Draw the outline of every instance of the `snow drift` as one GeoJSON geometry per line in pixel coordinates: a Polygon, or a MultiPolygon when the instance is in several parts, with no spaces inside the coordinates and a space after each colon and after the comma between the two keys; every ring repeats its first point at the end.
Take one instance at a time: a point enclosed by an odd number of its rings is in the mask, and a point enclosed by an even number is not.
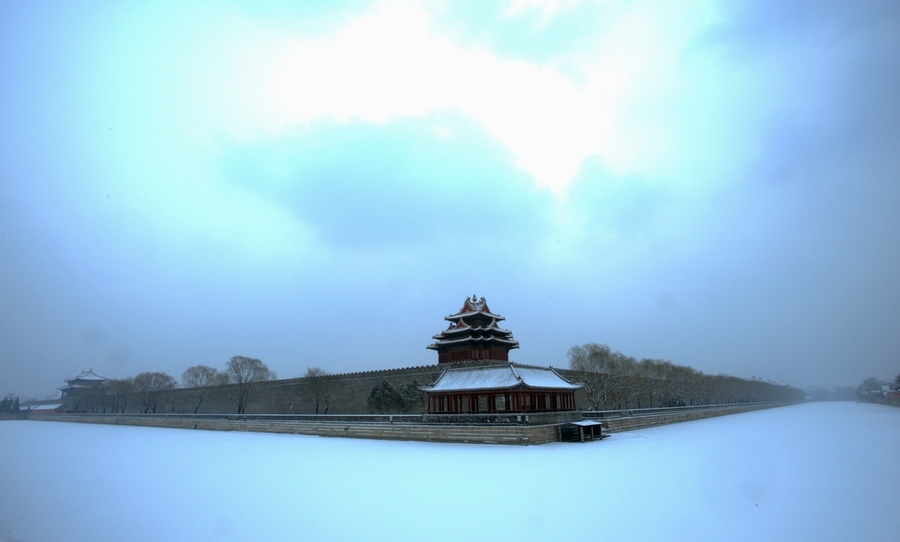
{"type": "Polygon", "coordinates": [[[0,463],[0,539],[36,542],[48,540],[213,541],[484,539],[511,540],[812,540],[893,539],[900,503],[895,494],[900,485],[900,409],[868,404],[811,403],[617,434],[600,442],[517,447],[339,439],[286,435],[217,432],[28,421],[0,422],[4,453],[0,463]]]}

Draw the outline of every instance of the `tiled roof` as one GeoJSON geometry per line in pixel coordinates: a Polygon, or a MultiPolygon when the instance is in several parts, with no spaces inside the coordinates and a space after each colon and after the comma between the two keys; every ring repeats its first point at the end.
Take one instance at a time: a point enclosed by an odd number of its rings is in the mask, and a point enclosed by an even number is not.
{"type": "Polygon", "coordinates": [[[551,368],[517,367],[511,363],[507,365],[465,368],[447,369],[436,381],[432,386],[423,386],[422,389],[427,392],[483,390],[519,388],[542,388],[574,390],[583,387],[579,384],[570,382],[560,376],[551,368]]]}

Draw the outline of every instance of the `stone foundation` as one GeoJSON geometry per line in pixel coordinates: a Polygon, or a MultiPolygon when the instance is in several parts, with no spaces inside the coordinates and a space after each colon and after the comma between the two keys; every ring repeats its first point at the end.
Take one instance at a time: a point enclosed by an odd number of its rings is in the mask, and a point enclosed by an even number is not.
{"type": "Polygon", "coordinates": [[[468,425],[405,423],[402,419],[393,424],[389,421],[308,421],[293,419],[280,419],[269,417],[236,416],[209,417],[205,416],[125,415],[96,415],[84,414],[38,415],[31,414],[28,419],[46,421],[110,424],[221,431],[249,431],[333,437],[363,438],[455,443],[505,444],[531,445],[559,441],[559,425],[468,425]]]}
{"type": "MultiPolygon", "coordinates": [[[[142,426],[221,431],[249,431],[337,437],[365,438],[435,442],[532,445],[561,441],[562,426],[582,418],[582,412],[576,411],[526,414],[444,415],[343,415],[338,416],[292,415],[201,415],[179,414],[142,415],[120,414],[29,414],[27,419],[32,420],[142,426]]],[[[584,418],[602,421],[604,432],[618,432],[781,406],[787,403],[760,403],[709,407],[683,407],[674,412],[663,409],[649,409],[645,411],[612,411],[584,413],[584,418]]]]}

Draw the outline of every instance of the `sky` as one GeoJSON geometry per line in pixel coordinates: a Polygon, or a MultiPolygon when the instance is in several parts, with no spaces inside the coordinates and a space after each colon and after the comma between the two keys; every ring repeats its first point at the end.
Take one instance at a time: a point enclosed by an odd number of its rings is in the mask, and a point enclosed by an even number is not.
{"type": "Polygon", "coordinates": [[[511,357],[521,363],[565,367],[569,347],[595,341],[637,358],[664,359],[702,371],[802,385],[856,385],[865,378],[893,379],[900,370],[900,5],[895,2],[712,1],[308,2],[23,2],[0,2],[0,393],[43,397],[86,368],[111,379],[160,370],[177,377],[198,363],[222,369],[235,354],[259,358],[285,379],[316,365],[333,373],[433,364],[437,354],[425,348],[470,295],[483,296],[522,346],[511,357]]]}
{"type": "Polygon", "coordinates": [[[879,404],[822,402],[777,408],[613,434],[601,441],[549,443],[537,446],[455,444],[314,437],[310,436],[36,421],[0,421],[0,436],[7,445],[0,467],[0,539],[20,541],[175,540],[207,541],[356,540],[545,540],[565,531],[565,540],[674,541],[798,541],[844,542],[848,540],[892,540],[900,507],[895,491],[900,481],[896,452],[900,442],[900,409],[879,404]],[[59,487],[77,488],[76,498],[59,487]]]}

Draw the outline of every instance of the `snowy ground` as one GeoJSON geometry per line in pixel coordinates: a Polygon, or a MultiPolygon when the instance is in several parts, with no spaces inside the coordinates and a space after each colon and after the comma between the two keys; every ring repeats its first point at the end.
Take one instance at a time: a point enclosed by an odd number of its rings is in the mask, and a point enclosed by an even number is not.
{"type": "Polygon", "coordinates": [[[900,409],[855,403],[816,403],[728,416],[619,434],[600,442],[518,447],[336,439],[303,436],[17,421],[0,422],[0,538],[31,542],[51,541],[372,540],[564,540],[805,540],[830,541],[898,539],[900,505],[900,409]]]}

